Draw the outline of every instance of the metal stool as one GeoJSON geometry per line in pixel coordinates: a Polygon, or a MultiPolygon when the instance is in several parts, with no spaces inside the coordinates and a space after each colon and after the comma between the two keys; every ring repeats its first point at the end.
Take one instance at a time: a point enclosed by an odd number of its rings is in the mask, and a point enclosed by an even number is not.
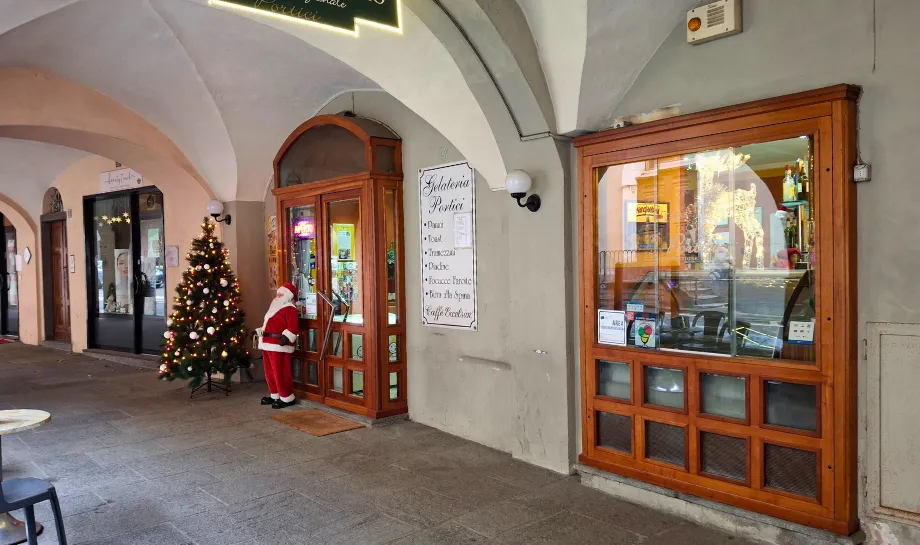
{"type": "Polygon", "coordinates": [[[8,512],[20,509],[24,509],[28,545],[38,545],[34,512],[34,505],[43,501],[50,501],[54,516],[58,539],[60,545],[66,545],[66,540],[63,519],[57,495],[54,486],[47,482],[36,478],[19,478],[0,482],[0,512],[8,512]]]}

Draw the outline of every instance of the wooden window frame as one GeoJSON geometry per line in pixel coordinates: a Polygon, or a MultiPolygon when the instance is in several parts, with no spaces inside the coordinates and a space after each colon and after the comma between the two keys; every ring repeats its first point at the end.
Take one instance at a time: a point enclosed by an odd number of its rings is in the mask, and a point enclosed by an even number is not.
{"type": "Polygon", "coordinates": [[[857,375],[856,192],[851,179],[856,159],[856,104],[862,89],[848,84],[831,87],[586,135],[575,139],[579,169],[579,299],[582,394],[582,444],[581,463],[694,495],[844,535],[859,530],[857,503],[857,375]],[[768,360],[601,345],[596,339],[597,293],[596,200],[595,172],[597,168],[698,151],[772,141],[804,134],[815,136],[814,166],[817,275],[815,285],[816,303],[815,361],[768,360]],[[763,381],[767,379],[818,385],[818,434],[764,424],[763,381]],[[817,452],[817,501],[764,487],[764,443],[817,452]],[[748,484],[699,473],[699,434],[702,430],[748,440],[748,484]],[[740,376],[746,379],[746,421],[701,414],[700,377],[702,372],[740,376]],[[687,469],[645,460],[645,419],[686,428],[687,469]],[[645,404],[644,369],[647,365],[685,369],[685,412],[645,404]],[[595,410],[633,416],[633,455],[629,456],[596,446],[595,410]],[[597,396],[597,359],[631,363],[632,403],[597,396]]]}

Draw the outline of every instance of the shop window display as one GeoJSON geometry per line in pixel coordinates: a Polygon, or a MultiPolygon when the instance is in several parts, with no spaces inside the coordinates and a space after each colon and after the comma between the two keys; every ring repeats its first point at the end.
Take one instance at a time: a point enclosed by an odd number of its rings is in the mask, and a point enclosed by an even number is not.
{"type": "Polygon", "coordinates": [[[701,152],[606,167],[597,170],[598,309],[626,310],[628,346],[812,362],[815,358],[815,233],[812,137],[802,137],[701,152]]]}

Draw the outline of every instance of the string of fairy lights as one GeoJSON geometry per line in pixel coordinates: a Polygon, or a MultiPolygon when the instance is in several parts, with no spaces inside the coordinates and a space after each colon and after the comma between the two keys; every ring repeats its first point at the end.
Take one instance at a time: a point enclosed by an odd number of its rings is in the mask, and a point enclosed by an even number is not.
{"type": "Polygon", "coordinates": [[[192,243],[192,249],[185,255],[190,264],[183,276],[183,280],[176,289],[174,310],[167,319],[167,330],[164,334],[165,341],[159,370],[161,378],[170,378],[195,372],[196,366],[202,371],[225,364],[232,353],[245,352],[244,340],[246,333],[242,326],[239,310],[240,292],[239,284],[233,275],[229,262],[229,251],[221,246],[214,234],[214,224],[208,220],[201,224],[204,233],[192,243]],[[208,259],[215,263],[201,262],[208,259]]]}

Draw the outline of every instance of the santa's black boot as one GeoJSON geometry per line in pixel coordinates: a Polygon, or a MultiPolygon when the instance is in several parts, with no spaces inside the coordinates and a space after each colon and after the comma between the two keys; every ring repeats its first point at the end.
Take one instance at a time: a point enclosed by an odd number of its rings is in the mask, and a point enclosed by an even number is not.
{"type": "Polygon", "coordinates": [[[270,397],[262,397],[260,403],[262,405],[272,405],[276,400],[270,397]]]}
{"type": "Polygon", "coordinates": [[[296,399],[286,402],[280,399],[275,400],[272,406],[273,409],[281,409],[292,406],[296,403],[296,399]]]}

